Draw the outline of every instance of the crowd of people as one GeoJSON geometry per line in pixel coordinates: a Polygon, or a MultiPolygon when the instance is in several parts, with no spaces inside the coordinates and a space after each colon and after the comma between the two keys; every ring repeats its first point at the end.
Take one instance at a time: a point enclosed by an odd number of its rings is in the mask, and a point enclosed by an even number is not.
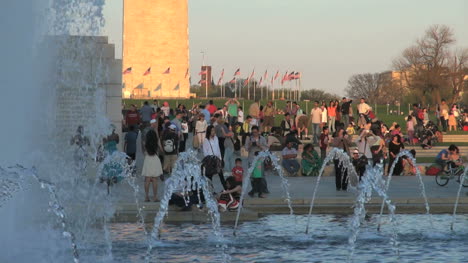
{"type": "MultiPolygon", "coordinates": [[[[151,106],[147,101],[138,111],[135,105],[131,105],[129,110],[125,112],[124,126],[127,130],[125,137],[125,152],[134,160],[143,160],[142,173],[145,178],[145,201],[149,201],[149,187],[153,184],[153,201],[157,201],[157,178],[163,179],[170,174],[179,153],[183,152],[189,147],[197,149],[203,157],[203,169],[205,176],[210,179],[218,175],[223,188],[219,195],[223,210],[238,206],[236,202],[242,184],[243,166],[241,155],[247,155],[246,166],[250,167],[254,166],[249,195],[262,198],[269,193],[264,174],[265,169],[272,168],[267,159],[253,163],[256,155],[262,151],[278,151],[281,156],[281,164],[288,175],[293,176],[300,174],[307,176],[317,175],[330,148],[338,148],[350,156],[359,176],[363,175],[367,163],[376,164],[380,162],[388,165],[387,172],[396,161],[393,174],[414,173],[415,167],[409,158],[397,158],[398,154],[408,145],[420,144],[423,149],[431,148],[444,130],[453,128],[453,116],[464,118],[460,125],[468,125],[468,115],[459,111],[455,104],[450,110],[444,100],[435,112],[442,130],[438,130],[437,125],[430,120],[428,110],[414,103],[411,113],[405,119],[406,130],[397,123],[388,124],[381,122],[363,97],[354,109],[351,98],[327,102],[315,101],[309,114],[303,110],[297,102],[288,101],[283,109],[277,109],[271,101],[261,106],[258,100],[251,104],[246,113],[237,99],[229,99],[220,107],[215,106],[212,100],[205,104],[194,104],[190,109],[181,104],[172,109],[166,101],[161,106],[156,99],[151,106]],[[189,134],[193,134],[192,145],[187,145],[189,134]],[[138,148],[141,148],[144,157],[138,158],[138,148]]],[[[337,190],[347,190],[348,173],[339,160],[334,160],[337,190]]],[[[461,165],[459,158],[455,161],[455,151],[450,151],[447,158],[457,165],[461,165]]]]}

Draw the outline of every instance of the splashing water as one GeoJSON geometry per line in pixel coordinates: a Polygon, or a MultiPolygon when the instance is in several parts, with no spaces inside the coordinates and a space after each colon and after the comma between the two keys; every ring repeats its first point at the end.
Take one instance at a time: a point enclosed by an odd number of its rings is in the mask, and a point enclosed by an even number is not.
{"type": "Polygon", "coordinates": [[[260,160],[265,160],[265,158],[270,158],[274,166],[274,168],[278,173],[281,178],[282,183],[282,187],[284,191],[285,196],[285,200],[287,203],[290,211],[290,215],[293,215],[293,211],[289,189],[289,184],[287,180],[284,175],[283,170],[278,161],[278,157],[274,155],[268,151],[262,151],[254,158],[251,165],[248,170],[246,174],[244,174],[242,186],[242,190],[241,194],[235,222],[233,234],[236,235],[236,232],[240,215],[243,205],[243,201],[245,197],[245,194],[250,181],[250,178],[255,168],[255,164],[260,160]]]}
{"type": "Polygon", "coordinates": [[[190,200],[189,195],[195,191],[198,196],[199,204],[201,201],[201,194],[204,196],[209,215],[211,219],[213,232],[217,243],[221,244],[223,261],[221,262],[229,262],[230,258],[227,252],[227,245],[225,244],[223,235],[220,229],[220,215],[218,209],[218,204],[212,193],[213,191],[211,183],[206,177],[202,175],[200,161],[197,157],[197,152],[193,150],[189,150],[180,154],[177,160],[171,175],[165,182],[165,187],[163,196],[161,200],[159,210],[155,217],[153,228],[148,239],[148,245],[145,260],[149,262],[153,245],[160,237],[160,228],[164,218],[168,214],[169,202],[173,193],[181,192],[187,205],[190,200]]]}
{"type": "Polygon", "coordinates": [[[467,181],[468,179],[468,167],[465,167],[464,172],[460,177],[460,185],[458,190],[453,212],[451,226],[450,224],[450,228],[453,232],[453,228],[456,221],[456,213],[459,202],[460,194],[461,194],[461,190],[466,179],[467,181]]]}
{"type": "Polygon", "coordinates": [[[397,226],[395,215],[395,207],[391,202],[386,193],[385,188],[385,183],[382,177],[383,173],[383,164],[378,164],[374,167],[367,165],[365,173],[357,187],[358,195],[356,199],[354,210],[354,214],[350,222],[351,233],[348,239],[348,245],[349,252],[347,260],[348,262],[352,262],[355,249],[355,245],[362,221],[363,221],[366,215],[365,204],[371,200],[373,190],[377,192],[377,194],[385,200],[390,214],[390,221],[393,227],[392,234],[390,240],[393,249],[396,255],[399,256],[399,248],[397,226]]]}
{"type": "MultiPolygon", "coordinates": [[[[324,160],[318,176],[316,182],[313,193],[308,214],[307,221],[306,229],[305,233],[308,234],[309,232],[309,228],[311,216],[316,196],[322,175],[327,164],[329,162],[332,160],[338,159],[343,171],[347,170],[348,174],[348,178],[354,179],[356,182],[359,181],[359,177],[356,172],[351,162],[348,154],[341,149],[337,148],[333,148],[329,153],[324,160]]],[[[352,188],[354,184],[350,184],[350,188],[352,188]]]]}
{"type": "MultiPolygon", "coordinates": [[[[385,188],[385,192],[388,192],[393,173],[394,169],[401,157],[405,156],[410,159],[413,164],[415,165],[416,169],[416,175],[419,181],[419,186],[422,197],[423,196],[425,203],[426,215],[428,215],[431,227],[432,225],[433,227],[433,222],[432,217],[430,213],[430,208],[428,200],[426,193],[425,187],[423,182],[421,173],[419,169],[416,165],[416,160],[409,150],[402,150],[396,157],[390,169],[385,188]]],[[[380,212],[378,220],[378,230],[380,230],[381,224],[381,219],[383,212],[384,206],[386,202],[385,197],[382,201],[380,212]]]]}

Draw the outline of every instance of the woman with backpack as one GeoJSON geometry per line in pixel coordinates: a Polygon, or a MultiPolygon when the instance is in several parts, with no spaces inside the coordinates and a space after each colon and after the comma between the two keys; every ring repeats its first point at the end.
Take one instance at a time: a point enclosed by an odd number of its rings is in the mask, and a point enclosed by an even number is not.
{"type": "Polygon", "coordinates": [[[213,125],[209,125],[206,130],[206,136],[203,142],[203,150],[204,158],[202,161],[202,170],[204,170],[205,176],[212,180],[212,177],[217,174],[219,175],[221,183],[226,190],[226,185],[223,173],[223,166],[222,162],[221,151],[219,147],[219,142],[213,125]]]}

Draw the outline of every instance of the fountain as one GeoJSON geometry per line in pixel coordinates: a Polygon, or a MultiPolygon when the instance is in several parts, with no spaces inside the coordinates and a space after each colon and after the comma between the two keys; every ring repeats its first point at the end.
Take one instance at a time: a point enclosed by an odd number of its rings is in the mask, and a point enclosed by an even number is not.
{"type": "Polygon", "coordinates": [[[458,189],[457,194],[456,200],[454,206],[453,212],[451,226],[450,224],[450,228],[453,232],[455,221],[456,223],[456,213],[459,202],[461,191],[464,185],[465,180],[468,180],[468,168],[466,167],[465,166],[464,172],[460,178],[460,185],[458,189]]]}
{"type": "Polygon", "coordinates": [[[310,205],[305,233],[308,234],[309,230],[310,220],[315,200],[318,189],[322,175],[326,166],[331,160],[338,159],[340,164],[342,165],[342,169],[345,170],[347,169],[348,173],[350,173],[347,178],[354,178],[355,181],[351,181],[350,186],[356,185],[359,180],[359,177],[356,172],[348,155],[341,149],[337,148],[333,148],[328,154],[324,160],[318,176],[315,185],[310,205]]]}
{"type": "MultiPolygon", "coordinates": [[[[430,217],[429,218],[431,226],[432,226],[432,218],[430,213],[430,209],[425,189],[420,170],[419,169],[416,165],[416,160],[411,153],[407,150],[402,150],[396,157],[390,169],[385,188],[385,193],[387,193],[389,189],[390,184],[395,167],[401,157],[405,156],[410,159],[415,166],[416,168],[416,176],[418,177],[421,194],[423,196],[425,203],[426,214],[430,217]]],[[[386,202],[386,201],[385,197],[382,201],[379,217],[378,222],[378,230],[380,230],[381,224],[381,219],[383,212],[384,206],[386,202]]]]}
{"type": "Polygon", "coordinates": [[[293,211],[289,189],[289,184],[287,180],[284,175],[283,170],[278,161],[278,157],[274,155],[269,151],[262,151],[253,159],[252,164],[249,168],[246,174],[244,174],[242,185],[242,191],[237,212],[233,233],[235,237],[241,211],[243,206],[243,201],[245,197],[245,193],[247,192],[248,186],[250,183],[250,177],[252,174],[256,164],[258,160],[265,160],[265,158],[270,158],[274,166],[274,170],[276,170],[281,178],[282,186],[283,191],[284,189],[285,196],[285,200],[289,206],[290,215],[293,215],[293,211]]]}

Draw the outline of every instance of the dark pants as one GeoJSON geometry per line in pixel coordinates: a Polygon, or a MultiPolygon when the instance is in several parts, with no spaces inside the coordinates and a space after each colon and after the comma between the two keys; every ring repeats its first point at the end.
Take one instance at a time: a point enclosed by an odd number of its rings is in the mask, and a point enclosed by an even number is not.
{"type": "Polygon", "coordinates": [[[184,140],[181,140],[179,143],[179,152],[185,152],[186,148],[186,142],[188,138],[188,133],[183,133],[184,140]]]}
{"type": "MultiPolygon", "coordinates": [[[[402,158],[399,158],[398,162],[395,166],[394,170],[393,171],[393,175],[401,175],[402,171],[403,171],[402,158]]],[[[395,158],[390,157],[389,161],[388,172],[390,176],[390,170],[392,166],[395,161],[395,158]]]]}
{"type": "Polygon", "coordinates": [[[252,189],[250,193],[248,193],[254,195],[252,194],[258,193],[258,195],[260,195],[265,191],[263,191],[264,186],[262,180],[264,178],[252,178],[251,182],[252,186],[252,189]]]}
{"type": "MultiPolygon", "coordinates": [[[[223,172],[222,170],[219,174],[218,172],[218,176],[220,177],[220,180],[224,190],[226,190],[227,189],[226,184],[225,178],[224,177],[223,172]]],[[[215,174],[208,175],[207,173],[206,177],[212,181],[213,177],[215,174]]]]}
{"type": "Polygon", "coordinates": [[[321,147],[320,152],[321,152],[321,156],[322,162],[326,157],[326,149],[322,149],[321,147]]]}
{"type": "Polygon", "coordinates": [[[342,170],[343,166],[340,162],[339,160],[334,160],[335,171],[336,187],[337,190],[347,190],[347,177],[348,177],[346,169],[345,171],[342,170]]]}
{"type": "Polygon", "coordinates": [[[224,146],[225,138],[219,137],[218,138],[220,151],[221,153],[222,160],[224,160],[225,148],[224,146]]]}
{"type": "Polygon", "coordinates": [[[440,121],[442,125],[443,131],[446,132],[447,130],[447,122],[444,117],[440,117],[440,121]]]}

